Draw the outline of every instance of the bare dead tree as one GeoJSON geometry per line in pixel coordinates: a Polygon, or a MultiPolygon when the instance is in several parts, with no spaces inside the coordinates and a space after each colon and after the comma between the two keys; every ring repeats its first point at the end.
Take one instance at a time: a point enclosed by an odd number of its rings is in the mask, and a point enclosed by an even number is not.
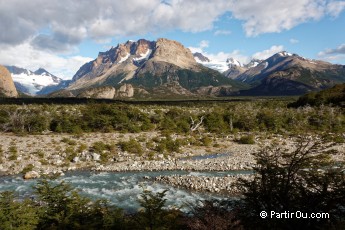
{"type": "Polygon", "coordinates": [[[9,131],[18,131],[23,132],[25,129],[25,125],[27,118],[30,113],[30,111],[26,105],[21,106],[23,107],[18,107],[13,111],[6,111],[9,119],[8,122],[2,125],[2,130],[6,132],[9,131]]]}
{"type": "Polygon", "coordinates": [[[191,127],[190,125],[191,129],[190,127],[191,132],[193,132],[197,130],[198,132],[199,130],[199,129],[203,122],[204,118],[204,117],[203,115],[200,119],[200,120],[197,124],[192,117],[190,117],[191,121],[191,127]]]}

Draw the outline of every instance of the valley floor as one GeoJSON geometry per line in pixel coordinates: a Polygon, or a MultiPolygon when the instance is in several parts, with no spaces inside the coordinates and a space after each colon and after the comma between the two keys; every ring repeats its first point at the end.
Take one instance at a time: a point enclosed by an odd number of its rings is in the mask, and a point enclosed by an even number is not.
{"type": "MultiPolygon", "coordinates": [[[[16,174],[24,174],[27,178],[40,176],[46,174],[60,174],[66,171],[85,169],[99,171],[151,171],[172,170],[205,171],[251,170],[255,163],[252,153],[257,152],[261,147],[276,143],[290,149],[294,146],[295,138],[261,134],[255,136],[255,144],[240,144],[235,141],[239,135],[217,136],[212,137],[213,145],[206,146],[194,145],[181,146],[179,152],[161,154],[153,151],[148,147],[148,141],[161,136],[160,132],[145,132],[136,134],[128,133],[89,133],[76,136],[67,134],[26,135],[22,136],[5,133],[0,134],[1,155],[0,162],[0,171],[1,175],[16,174]],[[137,140],[141,145],[143,152],[139,154],[132,154],[122,150],[118,147],[109,152],[97,152],[91,147],[98,143],[117,143],[130,140],[131,138],[137,140]],[[201,155],[214,157],[203,157],[196,160],[192,157],[201,155]],[[227,154],[216,155],[222,153],[227,154]]],[[[186,178],[156,178],[158,181],[197,190],[206,190],[214,192],[220,192],[226,190],[233,193],[238,192],[225,185],[234,179],[227,176],[220,181],[216,179],[209,181],[210,186],[201,183],[198,177],[186,178]]],[[[340,152],[335,157],[338,160],[345,160],[345,143],[332,147],[340,152]]],[[[172,135],[172,138],[188,138],[182,136],[172,135]]]]}

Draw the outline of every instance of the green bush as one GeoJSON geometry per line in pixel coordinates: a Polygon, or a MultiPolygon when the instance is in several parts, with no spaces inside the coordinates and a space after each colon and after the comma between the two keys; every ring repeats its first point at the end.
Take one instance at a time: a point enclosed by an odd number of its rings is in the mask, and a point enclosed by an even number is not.
{"type": "Polygon", "coordinates": [[[118,143],[118,144],[122,151],[126,151],[130,153],[139,154],[139,155],[142,154],[143,151],[140,143],[134,139],[132,138],[131,137],[129,141],[122,141],[118,143]]]}
{"type": "Polygon", "coordinates": [[[169,152],[169,153],[174,152],[179,152],[180,150],[181,145],[181,141],[177,139],[175,140],[172,139],[171,136],[167,135],[166,137],[162,138],[159,140],[155,150],[160,153],[169,152]]]}
{"type": "Polygon", "coordinates": [[[201,138],[201,142],[203,146],[210,146],[212,143],[212,138],[208,137],[209,136],[205,136],[201,138]]]}
{"type": "Polygon", "coordinates": [[[72,146],[77,144],[78,143],[74,140],[70,139],[66,137],[65,137],[60,141],[62,142],[72,146]]]}
{"type": "Polygon", "coordinates": [[[18,151],[16,146],[12,144],[11,145],[8,150],[10,154],[9,159],[10,160],[12,161],[17,159],[18,155],[18,151]]]}
{"type": "Polygon", "coordinates": [[[98,153],[103,153],[101,152],[107,151],[113,153],[117,152],[116,151],[116,147],[115,144],[109,144],[105,143],[102,141],[97,141],[96,143],[95,141],[91,147],[91,150],[98,153]]]}
{"type": "Polygon", "coordinates": [[[255,139],[253,135],[244,135],[246,136],[241,136],[237,141],[238,143],[243,144],[255,144],[255,139]]]}
{"type": "Polygon", "coordinates": [[[23,168],[22,173],[24,174],[28,172],[33,170],[34,169],[34,165],[30,164],[28,165],[27,165],[23,168]]]}

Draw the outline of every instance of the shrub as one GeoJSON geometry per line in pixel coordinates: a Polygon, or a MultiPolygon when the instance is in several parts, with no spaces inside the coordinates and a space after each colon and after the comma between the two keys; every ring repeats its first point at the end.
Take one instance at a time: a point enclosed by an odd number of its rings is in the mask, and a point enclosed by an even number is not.
{"type": "Polygon", "coordinates": [[[243,144],[255,144],[255,139],[253,135],[246,135],[241,137],[239,137],[241,138],[237,140],[238,143],[243,144]]]}
{"type": "Polygon", "coordinates": [[[30,164],[28,165],[27,165],[23,168],[22,173],[24,174],[28,172],[33,170],[34,169],[34,165],[30,164]]]}
{"type": "Polygon", "coordinates": [[[80,153],[87,149],[87,145],[83,143],[80,143],[80,144],[77,151],[80,153]]]}
{"type": "Polygon", "coordinates": [[[212,143],[212,139],[210,137],[206,136],[205,136],[201,138],[201,142],[203,146],[210,146],[212,143]]]}
{"type": "Polygon", "coordinates": [[[78,143],[74,140],[64,137],[61,141],[62,142],[72,146],[77,144],[78,143]]]}
{"type": "Polygon", "coordinates": [[[118,144],[122,151],[126,151],[130,153],[141,154],[142,154],[143,151],[141,146],[139,142],[132,138],[131,137],[129,141],[123,141],[118,143],[118,144]]]}
{"type": "Polygon", "coordinates": [[[75,151],[74,147],[70,146],[66,148],[65,151],[66,155],[66,159],[71,162],[77,155],[76,151],[75,151]]]}
{"type": "Polygon", "coordinates": [[[239,178],[239,186],[243,192],[243,200],[240,206],[240,214],[242,223],[245,225],[245,229],[338,229],[336,224],[344,224],[344,220],[345,210],[343,204],[345,204],[345,182],[344,171],[345,167],[344,163],[333,161],[329,149],[331,146],[305,139],[301,139],[292,151],[276,145],[263,148],[262,150],[254,154],[257,164],[254,168],[254,174],[252,179],[239,178]],[[258,214],[264,210],[268,212],[269,217],[271,211],[278,213],[282,213],[286,212],[295,213],[298,211],[305,214],[318,213],[328,213],[330,218],[322,219],[289,218],[266,218],[264,221],[258,214]]]}
{"type": "Polygon", "coordinates": [[[10,160],[16,160],[18,156],[17,152],[18,153],[17,147],[15,145],[11,145],[8,150],[10,154],[9,159],[10,160]]]}
{"type": "Polygon", "coordinates": [[[94,142],[91,148],[94,152],[101,153],[105,151],[110,151],[108,152],[114,153],[116,150],[116,146],[113,144],[107,144],[101,141],[96,141],[98,142],[94,142]]]}

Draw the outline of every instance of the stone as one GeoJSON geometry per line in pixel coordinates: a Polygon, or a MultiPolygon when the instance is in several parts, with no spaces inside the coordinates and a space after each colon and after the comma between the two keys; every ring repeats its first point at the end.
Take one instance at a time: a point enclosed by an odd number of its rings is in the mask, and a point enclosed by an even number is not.
{"type": "Polygon", "coordinates": [[[34,171],[28,171],[30,172],[26,172],[23,177],[23,178],[27,180],[28,179],[35,179],[40,177],[40,174],[38,172],[34,171]]]}
{"type": "Polygon", "coordinates": [[[84,98],[88,98],[105,99],[113,99],[115,95],[116,91],[114,87],[110,86],[100,86],[102,87],[97,87],[84,90],[83,92],[78,95],[78,97],[84,98]]]}
{"type": "Polygon", "coordinates": [[[11,75],[7,68],[1,65],[0,66],[0,96],[11,97],[18,97],[18,93],[15,86],[11,75]]]}
{"type": "Polygon", "coordinates": [[[99,161],[100,159],[100,154],[94,153],[91,154],[93,160],[95,161],[99,161]]]}
{"type": "Polygon", "coordinates": [[[73,158],[72,162],[76,163],[80,162],[80,158],[77,156],[73,158]]]}
{"type": "Polygon", "coordinates": [[[121,86],[118,91],[118,97],[126,97],[130,98],[134,96],[134,89],[132,85],[130,84],[125,84],[121,86]]]}

